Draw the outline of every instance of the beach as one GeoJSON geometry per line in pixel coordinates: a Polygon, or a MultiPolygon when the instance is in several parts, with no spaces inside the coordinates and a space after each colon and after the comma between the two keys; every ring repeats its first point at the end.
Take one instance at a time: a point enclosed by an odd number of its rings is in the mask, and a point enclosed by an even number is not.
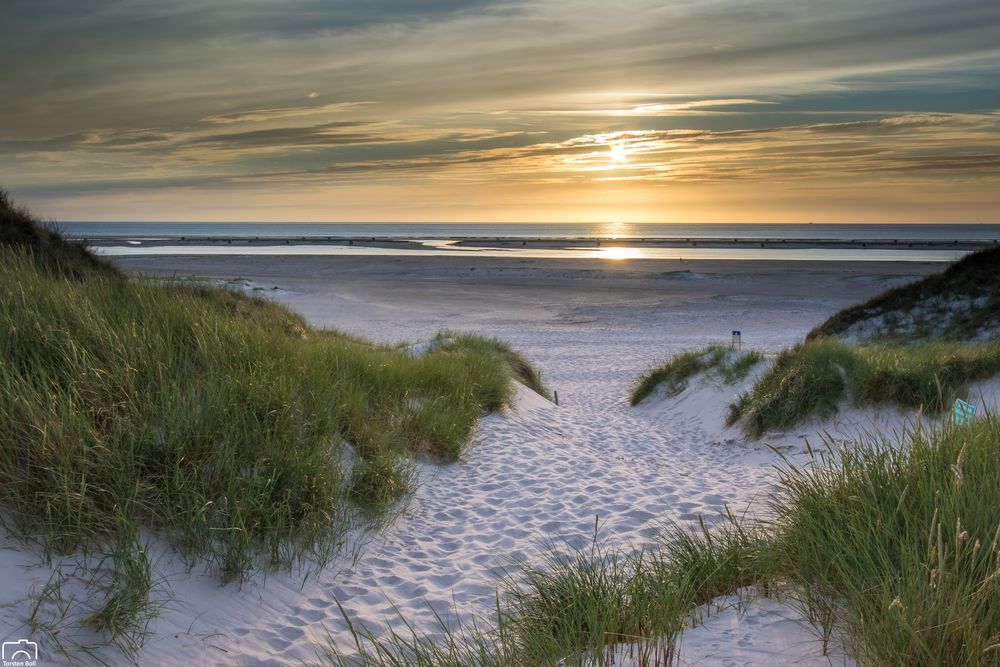
{"type": "Polygon", "coordinates": [[[0,133],[0,660],[4,665],[419,667],[808,667],[1000,665],[1000,92],[1000,2],[595,2],[591,0],[380,2],[107,2],[99,4],[7,2],[0,133]]]}
{"type": "MultiPolygon", "coordinates": [[[[186,574],[164,551],[158,565],[169,583],[170,598],[141,653],[143,664],[285,664],[315,660],[317,649],[331,638],[347,649],[351,641],[337,603],[356,621],[377,629],[388,623],[401,630],[403,620],[432,633],[436,614],[448,619],[492,612],[498,576],[520,559],[535,560],[549,546],[585,545],[596,533],[608,544],[641,549],[667,521],[714,524],[728,508],[736,513],[759,511],[774,486],[776,455],[762,441],[718,437],[697,415],[725,410],[721,404],[663,414],[628,407],[627,394],[638,375],[676,351],[729,340],[733,329],[741,330],[743,346],[775,351],[797,343],[809,329],[840,308],[939,268],[935,265],[871,263],[584,261],[405,258],[230,257],[156,257],[118,259],[128,272],[212,280],[286,303],[315,323],[389,343],[422,341],[442,329],[475,331],[508,340],[538,365],[559,400],[558,407],[522,388],[513,411],[483,418],[466,453],[454,464],[418,463],[419,487],[391,524],[364,544],[356,563],[346,556],[321,571],[276,572],[224,588],[208,573],[186,574]]],[[[817,633],[789,608],[764,600],[739,615],[732,601],[705,625],[687,632],[681,646],[681,664],[844,664],[844,656],[823,656],[817,633]]],[[[24,552],[16,554],[30,574],[45,571],[24,552]]],[[[122,658],[104,648],[99,655],[115,663],[122,658]]],[[[7,595],[17,598],[28,592],[9,585],[7,595]]]]}
{"type": "MultiPolygon", "coordinates": [[[[248,292],[278,299],[320,326],[334,327],[386,342],[427,338],[442,328],[468,329],[511,338],[516,344],[536,326],[552,327],[552,334],[593,328],[622,336],[640,334],[644,350],[621,355],[620,363],[635,363],[637,369],[681,346],[694,346],[728,337],[732,329],[743,329],[746,344],[776,349],[796,341],[831,312],[941,268],[941,264],[912,262],[807,262],[785,261],[538,259],[473,257],[369,256],[357,257],[231,256],[124,256],[114,260],[127,271],[177,278],[198,277],[223,282],[243,281],[248,292]]],[[[548,374],[559,372],[539,357],[548,374]]],[[[554,339],[537,351],[544,356],[554,339]]]]}
{"type": "MultiPolygon", "coordinates": [[[[115,257],[114,264],[136,280],[212,286],[271,299],[302,315],[308,323],[424,354],[438,332],[466,332],[497,338],[515,348],[539,369],[552,401],[517,383],[510,406],[478,419],[471,441],[453,463],[418,454],[411,459],[415,485],[375,526],[350,533],[341,551],[321,567],[308,555],[277,571],[262,563],[245,579],[221,583],[218,571],[206,563],[187,560],[161,535],[149,530],[142,536],[152,569],[151,600],[159,606],[133,659],[140,664],[253,665],[330,664],[322,654],[329,646],[350,657],[359,627],[384,640],[394,632],[441,638],[442,623],[451,629],[490,622],[503,583],[552,556],[593,548],[633,553],[652,548],[671,526],[692,531],[717,530],[735,517],[747,524],[768,520],[779,485],[779,466],[809,464],[825,433],[849,439],[875,427],[889,435],[912,423],[914,412],[892,406],[877,410],[846,405],[835,418],[813,418],[755,439],[725,421],[729,407],[771,364],[761,363],[733,384],[698,376],[675,396],[662,390],[633,407],[629,396],[639,377],[680,352],[735,344],[770,355],[799,344],[810,330],[837,311],[941,270],[941,263],[906,262],[621,260],[462,256],[261,256],[230,254],[115,257]]],[[[731,591],[695,609],[671,665],[853,665],[839,630],[810,623],[800,602],[757,594],[752,587],[731,591]]],[[[15,636],[28,635],[34,600],[55,581],[61,583],[38,617],[60,629],[40,644],[47,656],[58,658],[51,636],[73,655],[91,654],[109,665],[129,664],[130,659],[89,624],[58,619],[59,601],[89,594],[75,574],[87,561],[72,553],[48,565],[41,551],[8,537],[0,550],[0,568],[17,573],[0,586],[0,622],[15,636]]],[[[1000,382],[972,383],[970,395],[998,405],[1000,382]]],[[[643,664],[630,657],[635,648],[624,642],[608,658],[623,666],[643,664]]]]}

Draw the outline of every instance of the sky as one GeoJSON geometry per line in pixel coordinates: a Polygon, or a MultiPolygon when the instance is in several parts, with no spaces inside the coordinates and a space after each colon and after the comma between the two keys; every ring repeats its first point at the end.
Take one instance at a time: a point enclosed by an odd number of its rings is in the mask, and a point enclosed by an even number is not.
{"type": "Polygon", "coordinates": [[[0,10],[0,186],[40,215],[65,221],[700,222],[1000,222],[1000,3],[996,0],[529,0],[3,0],[0,10]]]}

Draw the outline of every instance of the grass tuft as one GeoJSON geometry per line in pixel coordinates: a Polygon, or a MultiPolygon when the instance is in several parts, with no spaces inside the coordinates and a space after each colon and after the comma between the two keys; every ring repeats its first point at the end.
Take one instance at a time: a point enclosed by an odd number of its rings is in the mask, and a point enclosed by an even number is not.
{"type": "Polygon", "coordinates": [[[827,609],[837,610],[836,620],[847,632],[859,664],[902,665],[961,665],[996,664],[1000,627],[1000,521],[994,508],[1000,506],[1000,486],[997,482],[996,463],[1000,454],[1000,419],[991,416],[964,427],[947,426],[934,432],[919,431],[911,435],[905,447],[887,447],[883,440],[874,436],[828,456],[829,465],[811,470],[790,468],[783,476],[784,495],[774,505],[779,531],[775,542],[777,557],[790,585],[811,590],[827,609]]]}
{"type": "Polygon", "coordinates": [[[675,643],[699,606],[719,595],[729,593],[763,579],[759,533],[732,522],[715,533],[690,531],[674,525],[666,531],[658,548],[636,552],[605,547],[595,538],[589,546],[565,551],[554,547],[540,565],[521,564],[520,572],[506,579],[498,596],[496,616],[491,619],[476,618],[454,627],[438,617],[434,635],[418,632],[402,618],[407,634],[389,629],[385,633],[355,623],[343,612],[354,639],[350,655],[331,642],[322,649],[328,663],[335,665],[459,665],[483,667],[512,667],[520,665],[615,665],[622,646],[638,665],[672,665],[676,657],[675,643]]]}
{"type": "Polygon", "coordinates": [[[1000,372],[1000,342],[982,343],[941,342],[937,343],[879,344],[854,346],[832,339],[819,339],[801,344],[778,355],[770,369],[730,407],[729,423],[740,423],[747,434],[757,437],[770,430],[788,428],[813,417],[826,418],[834,414],[842,402],[849,401],[859,407],[886,404],[938,413],[951,407],[956,397],[965,396],[968,382],[992,377],[1000,372]]]}
{"type": "Polygon", "coordinates": [[[410,476],[405,468],[388,453],[382,453],[371,458],[357,461],[351,471],[349,483],[349,495],[364,509],[378,511],[390,505],[407,494],[411,488],[410,476]]]}
{"type": "Polygon", "coordinates": [[[114,265],[91,254],[82,243],[67,240],[50,225],[45,224],[30,214],[27,209],[17,206],[5,191],[0,190],[0,251],[7,249],[19,249],[31,252],[37,259],[40,267],[56,275],[71,279],[83,279],[94,276],[111,277],[122,277],[114,265]]]}
{"type": "Polygon", "coordinates": [[[149,623],[159,615],[164,603],[151,597],[155,589],[163,587],[155,578],[146,547],[141,544],[136,535],[120,537],[109,551],[103,555],[94,569],[95,576],[91,583],[93,600],[99,600],[99,606],[85,618],[84,623],[108,634],[112,644],[117,645],[124,654],[137,658],[139,650],[147,638],[149,623]]]}
{"type": "Polygon", "coordinates": [[[627,657],[636,665],[675,665],[677,640],[684,628],[698,623],[700,606],[726,594],[772,595],[801,604],[827,647],[835,631],[858,664],[952,666],[995,664],[1000,637],[1000,523],[995,508],[1000,506],[1000,484],[996,483],[996,462],[1000,456],[1000,418],[989,416],[965,426],[909,433],[902,442],[891,442],[875,434],[849,447],[830,446],[817,462],[783,469],[770,520],[753,526],[732,516],[713,530],[670,529],[656,547],[639,553],[610,549],[597,542],[563,556],[554,552],[538,566],[525,566],[521,575],[508,581],[492,619],[478,618],[455,627],[438,618],[437,633],[388,631],[385,635],[349,622],[354,639],[353,656],[332,645],[325,647],[326,660],[333,665],[468,665],[484,667],[523,665],[612,665],[627,657]]]}
{"type": "Polygon", "coordinates": [[[727,346],[716,344],[699,349],[682,352],[673,356],[665,363],[642,376],[634,387],[630,396],[630,405],[635,406],[662,387],[666,389],[668,395],[676,395],[686,388],[690,379],[699,373],[704,373],[717,377],[728,385],[737,382],[745,377],[756,364],[763,360],[764,356],[762,352],[754,350],[736,351],[727,346]]]}
{"type": "MultiPolygon", "coordinates": [[[[435,340],[440,342],[438,349],[471,352],[487,356],[491,356],[505,364],[515,379],[545,398],[551,400],[551,393],[542,380],[540,371],[525,357],[507,343],[496,338],[489,338],[446,330],[441,332],[436,336],[435,340]]],[[[501,402],[507,398],[498,396],[497,401],[501,402]]]]}

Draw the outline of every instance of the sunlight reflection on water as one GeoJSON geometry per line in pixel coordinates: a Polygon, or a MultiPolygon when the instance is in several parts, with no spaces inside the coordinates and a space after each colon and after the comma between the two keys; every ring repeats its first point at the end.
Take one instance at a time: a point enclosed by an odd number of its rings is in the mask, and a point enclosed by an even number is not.
{"type": "Polygon", "coordinates": [[[500,247],[455,245],[456,241],[424,240],[407,247],[379,247],[371,245],[302,244],[274,245],[207,245],[91,246],[96,253],[108,256],[188,255],[317,256],[391,256],[528,258],[533,259],[598,259],[619,261],[644,259],[689,260],[780,260],[803,261],[881,261],[952,262],[964,256],[969,251],[929,249],[825,248],[720,247],[651,247],[620,246],[598,247],[500,247]]]}

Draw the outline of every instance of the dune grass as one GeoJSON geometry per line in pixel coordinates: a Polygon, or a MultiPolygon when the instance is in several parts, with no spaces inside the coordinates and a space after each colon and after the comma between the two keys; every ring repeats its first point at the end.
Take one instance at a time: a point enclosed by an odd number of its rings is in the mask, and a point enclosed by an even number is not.
{"type": "Polygon", "coordinates": [[[215,288],[124,278],[115,271],[68,279],[30,249],[0,248],[0,499],[4,528],[18,536],[39,542],[49,558],[72,553],[115,554],[106,603],[86,621],[117,636],[125,632],[125,620],[142,618],[142,559],[121,556],[146,554],[137,537],[123,547],[122,539],[148,529],[167,538],[191,563],[204,562],[225,580],[245,578],[257,568],[288,567],[304,558],[321,563],[337,549],[346,531],[408,493],[410,456],[456,461],[479,418],[510,400],[513,371],[492,343],[469,337],[417,357],[334,332],[311,329],[300,317],[274,303],[215,288]]]}
{"type": "Polygon", "coordinates": [[[589,546],[566,550],[556,547],[539,565],[520,564],[520,569],[502,582],[495,616],[451,626],[439,617],[433,633],[423,633],[406,624],[408,632],[389,631],[381,635],[377,629],[353,623],[341,607],[354,639],[347,651],[330,643],[321,650],[329,664],[387,666],[413,665],[503,667],[530,665],[617,665],[615,649],[628,644],[627,653],[641,665],[673,665],[676,641],[687,624],[698,623],[697,608],[714,598],[763,579],[759,557],[766,550],[756,547],[762,535],[732,522],[713,533],[703,529],[693,533],[675,525],[665,532],[657,548],[635,552],[605,547],[595,538],[589,546]]]}
{"type": "Polygon", "coordinates": [[[229,577],[249,572],[251,545],[262,540],[274,564],[288,563],[294,538],[307,536],[306,543],[320,543],[344,503],[345,492],[364,503],[398,497],[406,488],[394,459],[405,452],[456,460],[478,417],[508,400],[510,371],[493,356],[471,346],[437,350],[418,358],[331,332],[310,330],[299,317],[273,303],[215,289],[95,278],[82,282],[67,281],[39,269],[31,254],[5,251],[0,272],[0,442],[2,493],[22,531],[39,534],[50,549],[73,550],[93,537],[112,535],[125,515],[167,530],[190,553],[205,554],[229,577]],[[339,465],[344,441],[352,444],[360,470],[346,480],[339,465]]]}
{"type": "Polygon", "coordinates": [[[630,405],[635,406],[660,388],[665,387],[668,395],[676,395],[685,389],[690,379],[698,373],[704,373],[716,377],[729,384],[739,381],[747,375],[754,365],[761,361],[764,356],[762,352],[754,350],[736,351],[725,345],[716,344],[695,350],[686,351],[676,354],[663,364],[647,373],[638,380],[630,395],[630,405]]]}
{"type": "Polygon", "coordinates": [[[847,631],[859,664],[896,665],[979,665],[1000,663],[1000,514],[1000,484],[996,466],[1000,456],[1000,419],[994,416],[965,427],[947,426],[937,431],[913,433],[905,448],[889,447],[876,436],[829,456],[830,464],[812,472],[791,468],[781,481],[786,493],[775,505],[777,531],[774,550],[788,584],[811,591],[824,608],[835,611],[836,621],[847,631]]]}
{"type": "Polygon", "coordinates": [[[771,368],[730,407],[729,423],[739,423],[750,436],[758,437],[766,431],[794,426],[813,416],[825,418],[834,414],[845,400],[859,407],[883,404],[922,409],[931,413],[943,411],[966,393],[968,382],[989,378],[1000,373],[1000,342],[978,343],[953,342],[850,345],[834,339],[825,338],[806,342],[779,354],[771,368]]]}
{"type": "Polygon", "coordinates": [[[32,251],[42,269],[69,279],[82,279],[92,276],[112,277],[121,275],[114,265],[90,253],[83,243],[67,240],[50,226],[44,224],[36,218],[26,209],[17,205],[4,190],[0,190],[0,250],[7,248],[20,248],[32,251]]]}
{"type": "Polygon", "coordinates": [[[521,664],[552,664],[561,659],[572,665],[594,658],[613,664],[613,648],[624,643],[639,664],[668,664],[675,654],[675,642],[698,608],[718,596],[734,591],[761,579],[757,534],[732,522],[712,533],[704,529],[694,532],[675,525],[666,530],[656,547],[638,552],[608,549],[595,541],[588,550],[578,550],[567,556],[551,556],[539,565],[525,568],[505,585],[504,636],[509,637],[521,664]]]}
{"type": "Polygon", "coordinates": [[[139,664],[139,652],[148,635],[149,625],[166,605],[169,586],[165,578],[155,572],[147,547],[135,532],[124,532],[98,552],[59,559],[53,566],[51,576],[43,585],[34,587],[29,596],[32,604],[27,623],[33,637],[45,637],[47,652],[60,654],[70,664],[81,662],[83,657],[91,657],[95,663],[103,662],[94,655],[95,644],[77,632],[76,628],[89,628],[104,636],[104,640],[96,643],[113,646],[133,664],[139,664]]]}
{"type": "Polygon", "coordinates": [[[889,290],[865,302],[837,312],[806,335],[809,341],[830,337],[846,336],[869,329],[865,337],[876,341],[965,340],[992,340],[1000,337],[1000,253],[1000,247],[995,246],[969,254],[940,272],[932,274],[916,282],[889,290]]]}
{"type": "Polygon", "coordinates": [[[489,338],[448,330],[437,333],[435,340],[440,343],[439,348],[448,351],[464,351],[486,356],[491,356],[508,368],[515,379],[540,395],[551,400],[551,393],[543,381],[540,373],[534,365],[522,354],[505,342],[495,338],[489,338]]]}
{"type": "Polygon", "coordinates": [[[895,666],[980,665],[1000,662],[1000,520],[995,510],[1000,504],[995,462],[1000,459],[1000,418],[990,416],[963,427],[946,425],[936,430],[908,434],[903,442],[889,443],[876,434],[846,449],[830,445],[817,465],[785,467],[780,478],[781,490],[772,501],[773,519],[753,525],[732,516],[713,530],[669,529],[657,547],[639,553],[604,548],[599,545],[552,557],[503,586],[494,617],[451,626],[442,621],[433,633],[379,633],[353,623],[354,647],[325,647],[327,662],[338,665],[469,665],[492,667],[532,664],[611,665],[627,654],[639,665],[675,665],[677,641],[684,628],[698,623],[700,606],[721,595],[771,595],[802,608],[826,646],[835,631],[859,664],[895,666]]]}

